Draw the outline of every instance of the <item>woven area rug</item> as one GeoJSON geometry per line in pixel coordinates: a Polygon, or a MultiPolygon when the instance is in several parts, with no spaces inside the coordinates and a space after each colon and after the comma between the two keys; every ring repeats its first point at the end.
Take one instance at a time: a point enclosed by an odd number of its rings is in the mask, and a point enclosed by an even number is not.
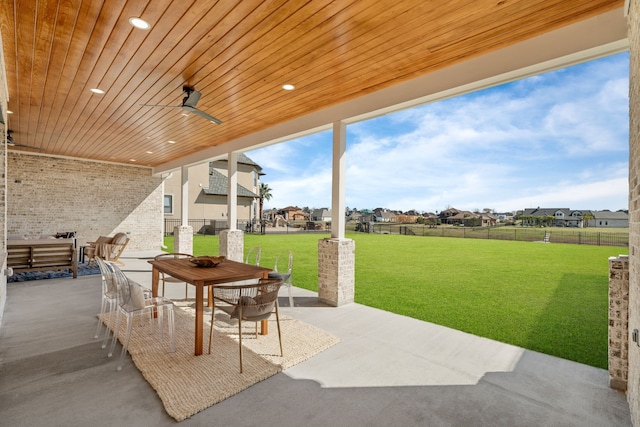
{"type": "MultiPolygon", "coordinates": [[[[7,281],[11,283],[46,279],[65,278],[69,278],[73,276],[73,274],[67,270],[62,270],[58,271],[40,271],[16,273],[8,277],[7,281]]],[[[77,272],[78,276],[95,275],[101,273],[97,265],[88,266],[86,263],[79,263],[77,272]]]]}
{"type": "MultiPolygon", "coordinates": [[[[136,366],[160,397],[167,413],[177,421],[181,421],[287,368],[304,361],[338,343],[339,339],[320,329],[280,313],[284,357],[280,357],[275,315],[269,322],[269,334],[255,338],[255,323],[243,324],[243,373],[239,374],[239,364],[237,323],[221,311],[216,311],[212,352],[208,355],[210,309],[205,309],[204,355],[198,356],[193,355],[194,343],[195,312],[192,301],[176,301],[175,317],[176,352],[171,354],[168,334],[161,343],[157,332],[151,335],[148,323],[139,318],[135,322],[128,350],[136,366]]],[[[124,326],[122,324],[120,338],[124,337],[124,326]]]]}

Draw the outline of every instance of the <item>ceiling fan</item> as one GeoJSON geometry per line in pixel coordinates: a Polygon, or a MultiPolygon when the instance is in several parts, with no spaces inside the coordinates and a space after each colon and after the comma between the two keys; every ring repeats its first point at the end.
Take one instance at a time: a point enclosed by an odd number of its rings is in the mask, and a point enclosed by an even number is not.
{"type": "Polygon", "coordinates": [[[187,111],[198,115],[216,124],[221,124],[222,121],[214,117],[203,111],[196,108],[196,106],[201,96],[201,92],[197,91],[192,87],[184,86],[182,91],[187,95],[183,98],[182,105],[178,106],[157,105],[143,104],[140,105],[145,106],[167,108],[180,108],[187,111]]]}
{"type": "Polygon", "coordinates": [[[9,146],[14,147],[27,148],[39,150],[44,150],[44,148],[40,147],[33,146],[21,144],[17,144],[14,139],[13,136],[14,131],[12,130],[7,130],[6,143],[9,146]]]}

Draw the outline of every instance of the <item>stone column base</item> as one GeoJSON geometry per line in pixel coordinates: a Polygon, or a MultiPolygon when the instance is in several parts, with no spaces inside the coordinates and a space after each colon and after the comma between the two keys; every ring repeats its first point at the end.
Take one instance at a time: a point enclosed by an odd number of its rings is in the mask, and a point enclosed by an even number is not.
{"type": "Polygon", "coordinates": [[[234,261],[243,262],[244,254],[244,231],[235,229],[237,230],[225,230],[221,231],[219,239],[219,255],[224,256],[228,259],[234,261]]]}
{"type": "MultiPolygon", "coordinates": [[[[629,328],[628,324],[629,300],[629,260],[627,255],[621,255],[617,257],[609,257],[609,293],[608,360],[609,380],[611,388],[623,391],[627,390],[629,363],[629,328]]],[[[640,345],[640,341],[631,345],[640,345]]]]}
{"type": "Polygon", "coordinates": [[[174,245],[173,252],[178,253],[189,254],[193,254],[193,228],[190,226],[175,226],[174,229],[174,245]]]}
{"type": "Polygon", "coordinates": [[[354,302],[355,268],[355,241],[350,239],[326,238],[318,241],[318,277],[319,281],[318,290],[319,301],[335,307],[354,302]]]}

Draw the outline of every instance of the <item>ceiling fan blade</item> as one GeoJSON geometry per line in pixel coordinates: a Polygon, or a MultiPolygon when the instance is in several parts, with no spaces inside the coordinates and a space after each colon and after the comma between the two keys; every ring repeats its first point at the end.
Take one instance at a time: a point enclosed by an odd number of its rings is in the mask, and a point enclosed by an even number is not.
{"type": "Polygon", "coordinates": [[[222,124],[222,121],[202,111],[192,107],[186,105],[181,107],[183,109],[187,111],[198,115],[216,124],[222,124]]]}
{"type": "Polygon", "coordinates": [[[8,131],[7,129],[6,141],[6,145],[12,147],[26,148],[40,150],[44,150],[44,148],[15,143],[15,141],[13,137],[14,131],[10,129],[8,131]]]}
{"type": "Polygon", "coordinates": [[[142,104],[141,104],[139,105],[144,106],[152,107],[169,108],[181,108],[181,106],[177,106],[161,105],[142,104]]]}
{"type": "Polygon", "coordinates": [[[38,150],[43,151],[44,149],[45,148],[33,146],[21,144],[11,143],[8,142],[7,145],[10,147],[22,148],[26,148],[38,150]]]}

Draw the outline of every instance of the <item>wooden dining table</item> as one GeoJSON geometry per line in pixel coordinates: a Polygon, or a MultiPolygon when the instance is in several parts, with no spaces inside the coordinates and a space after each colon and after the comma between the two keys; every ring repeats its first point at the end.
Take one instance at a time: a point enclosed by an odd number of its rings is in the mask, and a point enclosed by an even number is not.
{"type": "MultiPolygon", "coordinates": [[[[155,298],[158,294],[159,273],[161,272],[184,281],[195,287],[196,300],[195,305],[196,312],[195,321],[195,355],[201,355],[203,351],[204,307],[204,289],[208,288],[208,305],[212,307],[213,301],[211,287],[220,284],[254,279],[267,278],[271,269],[229,260],[210,268],[198,267],[191,263],[188,258],[177,259],[171,258],[169,259],[151,260],[147,261],[152,265],[152,294],[155,298]]],[[[261,322],[261,334],[267,334],[267,322],[261,322]]]]}

